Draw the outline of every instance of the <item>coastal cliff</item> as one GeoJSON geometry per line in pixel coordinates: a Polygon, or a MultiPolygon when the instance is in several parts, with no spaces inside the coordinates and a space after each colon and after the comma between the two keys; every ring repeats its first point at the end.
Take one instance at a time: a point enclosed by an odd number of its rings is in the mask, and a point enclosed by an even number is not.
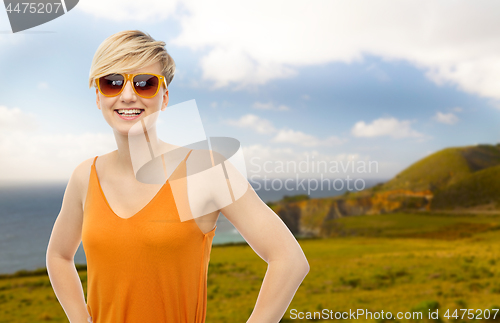
{"type": "Polygon", "coordinates": [[[473,146],[447,148],[430,155],[416,162],[398,174],[388,182],[378,184],[361,192],[346,192],[344,195],[326,198],[310,198],[306,195],[301,195],[289,197],[268,204],[280,217],[294,234],[305,236],[330,236],[335,229],[335,219],[347,216],[368,215],[375,215],[385,213],[411,211],[441,211],[468,212],[476,210],[500,211],[500,145],[477,145],[473,146]]]}

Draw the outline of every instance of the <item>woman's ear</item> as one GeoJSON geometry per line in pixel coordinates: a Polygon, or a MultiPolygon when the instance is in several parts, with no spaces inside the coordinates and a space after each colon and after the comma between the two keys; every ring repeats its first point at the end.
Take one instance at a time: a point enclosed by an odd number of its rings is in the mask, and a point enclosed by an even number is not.
{"type": "Polygon", "coordinates": [[[168,89],[167,89],[163,96],[162,107],[161,106],[161,111],[164,111],[166,108],[168,104],[169,98],[169,93],[168,89]]]}
{"type": "Polygon", "coordinates": [[[99,95],[97,87],[96,89],[96,103],[99,110],[102,108],[100,108],[99,99],[99,95]]]}

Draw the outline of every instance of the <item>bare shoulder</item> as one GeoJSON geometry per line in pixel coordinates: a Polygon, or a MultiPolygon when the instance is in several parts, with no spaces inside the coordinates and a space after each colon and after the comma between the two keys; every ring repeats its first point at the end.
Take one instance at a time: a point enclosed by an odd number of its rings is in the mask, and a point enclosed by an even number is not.
{"type": "Polygon", "coordinates": [[[82,211],[85,203],[86,196],[88,188],[91,171],[91,167],[95,157],[91,157],[83,161],[78,165],[75,168],[71,176],[70,182],[73,181],[78,190],[77,194],[80,199],[82,207],[82,211]]]}
{"type": "Polygon", "coordinates": [[[61,209],[54,224],[49,243],[47,254],[57,255],[66,259],[72,260],[77,249],[81,239],[81,235],[83,219],[83,209],[84,201],[82,198],[82,192],[86,192],[85,188],[88,187],[88,181],[93,158],[89,158],[76,166],[72,173],[64,193],[61,209]]]}
{"type": "Polygon", "coordinates": [[[93,162],[95,157],[91,157],[83,161],[78,165],[75,168],[72,176],[74,176],[81,181],[85,179],[86,177],[87,181],[91,171],[91,166],[93,162]]]}

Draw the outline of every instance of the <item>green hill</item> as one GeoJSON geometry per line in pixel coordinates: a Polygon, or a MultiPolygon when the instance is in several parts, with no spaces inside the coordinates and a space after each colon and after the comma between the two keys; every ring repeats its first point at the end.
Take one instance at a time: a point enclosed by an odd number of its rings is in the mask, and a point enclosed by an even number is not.
{"type": "Polygon", "coordinates": [[[268,205],[280,216],[294,234],[317,236],[330,236],[339,229],[337,219],[353,216],[422,211],[432,212],[449,211],[467,213],[488,210],[496,211],[500,210],[500,145],[478,145],[472,146],[447,148],[430,155],[416,162],[389,181],[365,190],[328,198],[305,199],[298,197],[292,198],[288,197],[280,201],[268,205]]]}
{"type": "Polygon", "coordinates": [[[429,190],[433,192],[445,190],[448,186],[456,184],[462,180],[469,178],[471,174],[485,169],[500,165],[500,145],[477,145],[475,146],[457,147],[447,148],[430,155],[416,162],[398,174],[391,180],[381,186],[380,190],[386,190],[405,189],[415,191],[429,190]]]}
{"type": "Polygon", "coordinates": [[[438,209],[457,208],[465,208],[488,205],[494,209],[500,208],[500,165],[475,172],[466,176],[461,180],[448,186],[444,189],[436,191],[432,202],[432,208],[438,209]]]}

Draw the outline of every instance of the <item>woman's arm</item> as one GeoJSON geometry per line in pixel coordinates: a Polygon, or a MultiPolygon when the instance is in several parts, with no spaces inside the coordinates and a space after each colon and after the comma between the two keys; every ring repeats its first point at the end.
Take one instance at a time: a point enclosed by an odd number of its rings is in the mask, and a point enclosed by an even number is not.
{"type": "Polygon", "coordinates": [[[70,179],[65,192],[62,205],[61,210],[55,222],[48,245],[46,257],[46,262],[48,274],[55,293],[68,318],[71,323],[85,323],[89,322],[90,316],[87,310],[82,285],[74,263],[74,256],[81,241],[81,235],[83,214],[82,199],[83,185],[85,178],[88,182],[89,171],[92,159],[85,161],[76,167],[70,179]]]}
{"type": "Polygon", "coordinates": [[[244,195],[231,204],[220,210],[228,220],[232,223],[253,249],[262,259],[269,264],[257,300],[255,307],[247,323],[274,323],[280,321],[288,307],[297,289],[309,271],[309,264],[300,246],[290,231],[283,222],[259,197],[248,182],[248,188],[244,195]]]}

